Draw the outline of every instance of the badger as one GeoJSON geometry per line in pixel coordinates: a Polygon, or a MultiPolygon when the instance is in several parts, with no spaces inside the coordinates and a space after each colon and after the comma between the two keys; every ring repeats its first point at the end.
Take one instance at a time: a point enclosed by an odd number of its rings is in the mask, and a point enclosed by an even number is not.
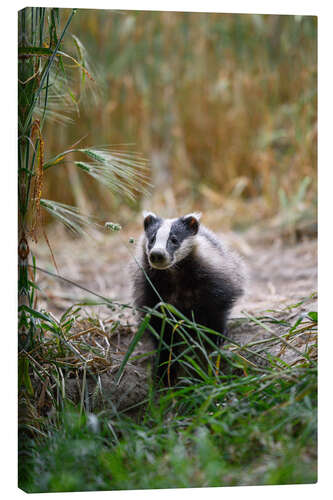
{"type": "MultiPolygon", "coordinates": [[[[146,308],[153,308],[162,301],[172,305],[187,318],[222,335],[206,334],[218,347],[226,334],[227,320],[233,305],[238,297],[243,294],[245,278],[244,265],[240,257],[226,248],[212,231],[200,224],[201,213],[190,213],[178,218],[164,219],[151,212],[143,212],[143,221],[144,231],[138,242],[136,258],[137,265],[134,270],[133,289],[134,304],[141,312],[146,308]]],[[[166,366],[170,356],[170,344],[173,343],[172,355],[176,357],[179,354],[173,336],[175,328],[164,324],[162,348],[160,352],[157,375],[166,385],[177,381],[177,363],[173,365],[171,378],[166,366]]],[[[153,315],[150,323],[157,334],[161,332],[162,320],[153,315]]],[[[152,333],[156,347],[160,341],[152,333]]]]}

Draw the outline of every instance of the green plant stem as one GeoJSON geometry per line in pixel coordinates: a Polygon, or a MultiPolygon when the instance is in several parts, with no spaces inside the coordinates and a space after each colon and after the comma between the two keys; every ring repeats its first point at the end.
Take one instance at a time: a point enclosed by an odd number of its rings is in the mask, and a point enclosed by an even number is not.
{"type": "Polygon", "coordinates": [[[48,75],[53,62],[58,51],[59,47],[77,9],[73,9],[59,38],[55,48],[50,58],[46,67],[39,86],[35,95],[33,102],[30,107],[26,120],[23,127],[23,133],[26,133],[29,128],[29,124],[36,104],[38,100],[40,94],[43,89],[45,81],[48,75]]]}

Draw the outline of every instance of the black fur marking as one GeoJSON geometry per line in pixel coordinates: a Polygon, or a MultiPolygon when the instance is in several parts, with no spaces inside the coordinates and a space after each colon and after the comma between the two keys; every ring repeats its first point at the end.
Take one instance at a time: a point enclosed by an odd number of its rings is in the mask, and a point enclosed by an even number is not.
{"type": "Polygon", "coordinates": [[[193,235],[197,234],[199,227],[199,222],[197,218],[192,215],[188,215],[190,216],[185,216],[180,219],[187,229],[193,235]]]}
{"type": "Polygon", "coordinates": [[[173,257],[175,251],[179,249],[185,239],[193,235],[193,231],[180,219],[178,219],[171,225],[169,237],[167,242],[166,249],[170,256],[173,257]]]}
{"type": "Polygon", "coordinates": [[[144,227],[148,243],[148,246],[149,250],[154,246],[156,234],[162,223],[162,219],[158,217],[153,217],[152,215],[148,215],[144,220],[144,227]]]}

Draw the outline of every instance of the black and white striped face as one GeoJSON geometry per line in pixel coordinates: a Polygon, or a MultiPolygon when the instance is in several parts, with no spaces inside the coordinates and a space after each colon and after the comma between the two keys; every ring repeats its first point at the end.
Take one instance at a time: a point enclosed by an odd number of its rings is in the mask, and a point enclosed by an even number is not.
{"type": "Polygon", "coordinates": [[[195,236],[199,229],[199,221],[201,214],[194,213],[186,215],[177,219],[163,219],[150,212],[144,212],[144,226],[146,238],[146,251],[149,262],[152,267],[160,270],[169,268],[186,257],[190,253],[193,248],[195,236]]]}

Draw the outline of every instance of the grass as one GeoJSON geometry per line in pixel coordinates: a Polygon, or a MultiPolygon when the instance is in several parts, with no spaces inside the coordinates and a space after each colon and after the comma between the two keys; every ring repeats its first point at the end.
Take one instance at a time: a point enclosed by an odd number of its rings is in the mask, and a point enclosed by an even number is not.
{"type": "MultiPolygon", "coordinates": [[[[36,241],[41,232],[47,240],[43,224],[45,215],[51,215],[75,232],[82,233],[82,226],[89,225],[90,219],[79,212],[80,207],[70,205],[44,198],[45,184],[50,171],[62,169],[64,163],[71,160],[72,171],[65,170],[65,177],[62,175],[62,186],[71,184],[70,180],[77,178],[77,170],[102,184],[109,196],[111,192],[134,200],[137,193],[142,191],[147,194],[146,189],[149,185],[147,178],[147,162],[140,154],[123,146],[78,147],[79,140],[65,149],[58,149],[56,154],[51,155],[48,138],[44,134],[44,128],[49,122],[53,127],[55,119],[63,130],[69,118],[83,103],[89,81],[96,82],[91,74],[86,52],[80,40],[73,35],[69,37],[69,29],[78,9],[72,9],[66,18],[62,9],[52,8],[24,8],[19,13],[18,94],[19,98],[18,115],[19,130],[18,135],[19,209],[21,240],[32,238],[36,241]],[[71,43],[67,51],[63,51],[68,37],[71,43]],[[77,54],[72,55],[73,47],[77,54]]],[[[79,185],[73,188],[77,193],[81,190],[79,185]]]]}
{"type": "MultiPolygon", "coordinates": [[[[24,429],[20,461],[20,487],[29,492],[79,491],[250,485],[316,483],[317,376],[316,353],[317,316],[313,311],[292,321],[274,317],[274,312],[241,320],[269,330],[269,337],[243,346],[227,341],[222,351],[204,351],[199,340],[190,358],[186,354],[180,359],[184,369],[182,377],[174,388],[150,386],[144,400],[129,408],[117,409],[109,405],[94,410],[86,398],[85,377],[98,375],[113,367],[113,373],[127,377],[122,362],[125,353],[117,356],[112,346],[120,324],[112,321],[85,317],[79,306],[67,311],[58,322],[49,313],[30,313],[40,334],[39,342],[21,357],[30,362],[31,391],[25,398],[36,411],[21,423],[24,429]],[[75,404],[66,395],[66,386],[69,374],[74,372],[80,377],[82,391],[75,404]],[[296,353],[293,362],[288,364],[272,353],[271,346],[278,344],[281,351],[297,346],[301,356],[296,353]],[[276,323],[283,331],[283,342],[271,332],[276,323]],[[43,374],[39,386],[33,380],[37,371],[43,374]]],[[[134,340],[128,349],[128,366],[136,364],[132,346],[140,340],[134,334],[134,340]]],[[[166,315],[166,320],[177,323],[179,318],[166,315]]],[[[185,348],[190,346],[185,335],[185,348]]],[[[196,329],[204,335],[205,329],[196,329]]]]}
{"type": "Polygon", "coordinates": [[[316,483],[315,447],[316,425],[315,370],[299,368],[293,371],[289,380],[283,376],[277,378],[267,387],[267,381],[252,375],[241,379],[229,377],[219,388],[213,381],[203,384],[196,384],[186,392],[180,390],[162,397],[158,404],[152,406],[139,424],[126,420],[108,420],[100,416],[93,419],[91,415],[80,417],[78,411],[68,408],[63,412],[60,427],[52,432],[46,442],[33,450],[32,469],[23,489],[30,492],[133,489],[150,488],[169,488],[267,484],[316,483]]]}
{"type": "MultiPolygon", "coordinates": [[[[32,429],[29,417],[33,418],[38,412],[29,399],[34,392],[31,370],[36,378],[43,381],[43,391],[52,395],[44,380],[46,371],[41,364],[47,357],[50,367],[50,374],[55,370],[62,376],[61,368],[54,362],[55,351],[64,352],[63,340],[70,349],[75,349],[74,345],[64,340],[64,335],[72,325],[73,319],[65,317],[59,323],[48,314],[36,310],[37,286],[35,282],[36,262],[30,251],[31,239],[36,243],[41,235],[45,238],[55,267],[55,260],[44,226],[45,214],[51,215],[75,233],[84,233],[88,226],[97,225],[96,218],[82,214],[79,207],[44,198],[45,179],[51,170],[60,168],[67,157],[74,154],[77,161],[72,161],[72,166],[104,185],[108,194],[116,192],[131,198],[147,184],[145,171],[146,163],[142,156],[121,146],[88,147],[78,148],[78,142],[52,156],[49,152],[48,141],[44,134],[44,126],[55,121],[63,127],[67,123],[68,114],[78,110],[88,84],[93,79],[84,46],[77,37],[72,35],[70,47],[65,47],[72,21],[77,10],[72,8],[65,16],[63,10],[56,8],[42,8],[32,7],[19,10],[18,21],[18,173],[19,259],[18,293],[19,311],[19,362],[18,366],[23,420],[28,414],[28,423],[23,423],[32,429]],[[43,330],[57,336],[56,347],[44,343],[43,330]],[[41,359],[31,356],[31,350],[40,354],[41,359]],[[79,83],[78,88],[73,82],[79,83]]],[[[62,184],[70,184],[67,170],[67,180],[63,176],[62,184]]],[[[37,417],[34,430],[38,429],[39,421],[37,417]]],[[[58,408],[58,400],[51,402],[58,408]]]]}
{"type": "MultiPolygon", "coordinates": [[[[69,146],[89,131],[88,143],[102,144],[110,141],[132,143],[152,162],[151,179],[156,188],[149,208],[168,207],[169,211],[189,212],[196,209],[211,213],[217,212],[218,224],[228,228],[237,222],[246,227],[249,223],[279,213],[284,198],[290,201],[304,179],[311,179],[304,201],[307,210],[313,210],[316,200],[317,128],[317,19],[310,16],[242,15],[234,14],[79,10],[73,20],[73,28],[80,36],[94,61],[102,98],[87,109],[83,109],[75,127],[67,126],[61,138],[54,134],[52,125],[45,131],[51,150],[63,150],[63,141],[69,146]]],[[[125,207],[92,182],[90,178],[79,171],[77,183],[96,196],[89,196],[96,212],[125,211],[125,207]]],[[[61,196],[65,203],[73,203],[73,187],[61,182],[66,173],[66,168],[52,171],[44,185],[49,197],[57,199],[61,196]]],[[[139,206],[131,204],[130,208],[136,212],[139,206]]]]}

